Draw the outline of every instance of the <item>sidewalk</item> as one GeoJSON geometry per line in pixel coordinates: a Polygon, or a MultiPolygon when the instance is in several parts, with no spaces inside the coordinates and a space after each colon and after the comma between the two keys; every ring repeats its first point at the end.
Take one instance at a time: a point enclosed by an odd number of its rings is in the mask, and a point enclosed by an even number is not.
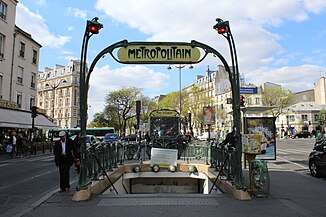
{"type": "MultiPolygon", "coordinates": [[[[74,202],[71,200],[75,190],[65,193],[59,193],[55,191],[49,194],[48,197],[38,201],[26,211],[16,216],[37,217],[57,217],[67,216],[71,217],[108,216],[112,217],[131,216],[135,217],[164,216],[193,217],[204,216],[218,216],[237,217],[242,216],[247,217],[295,217],[299,216],[304,217],[319,217],[326,216],[325,212],[326,204],[326,191],[324,179],[314,179],[306,175],[285,170],[275,164],[269,164],[271,182],[270,195],[266,198],[253,198],[249,201],[238,201],[231,195],[226,194],[218,195],[184,194],[132,195],[105,195],[93,196],[90,201],[78,202],[74,202]]],[[[248,185],[248,171],[244,171],[246,185],[248,185]]],[[[73,184],[71,189],[75,189],[76,183],[73,184]]]]}

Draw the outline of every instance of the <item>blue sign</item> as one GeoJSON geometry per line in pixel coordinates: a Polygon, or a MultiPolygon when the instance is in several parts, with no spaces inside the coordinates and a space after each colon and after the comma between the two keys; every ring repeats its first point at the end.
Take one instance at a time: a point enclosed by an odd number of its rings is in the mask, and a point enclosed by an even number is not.
{"type": "Polygon", "coordinates": [[[258,88],[256,87],[252,88],[240,88],[240,94],[257,94],[258,92],[258,88]]]}

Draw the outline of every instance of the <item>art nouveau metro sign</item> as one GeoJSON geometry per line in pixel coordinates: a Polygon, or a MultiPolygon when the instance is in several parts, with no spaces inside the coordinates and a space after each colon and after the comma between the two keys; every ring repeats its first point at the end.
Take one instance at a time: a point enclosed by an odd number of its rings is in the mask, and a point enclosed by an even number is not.
{"type": "Polygon", "coordinates": [[[201,56],[200,51],[196,46],[192,46],[188,43],[180,43],[158,42],[140,42],[136,43],[130,43],[126,46],[119,48],[117,56],[119,62],[126,63],[150,63],[148,64],[155,63],[169,63],[173,64],[178,63],[189,63],[187,64],[196,63],[199,61],[201,56]]]}

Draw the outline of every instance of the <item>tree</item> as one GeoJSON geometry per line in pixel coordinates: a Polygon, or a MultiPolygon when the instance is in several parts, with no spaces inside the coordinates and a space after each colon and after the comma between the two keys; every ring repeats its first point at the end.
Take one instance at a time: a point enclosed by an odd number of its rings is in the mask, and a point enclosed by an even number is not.
{"type": "Polygon", "coordinates": [[[129,88],[124,87],[122,89],[108,93],[106,97],[106,110],[114,111],[115,110],[118,117],[120,135],[126,135],[126,133],[127,121],[135,116],[136,112],[135,111],[136,99],[142,96],[141,89],[134,87],[127,87],[129,88]]]}
{"type": "Polygon", "coordinates": [[[158,103],[159,108],[165,108],[174,109],[178,111],[179,111],[179,104],[180,102],[179,97],[179,92],[172,92],[167,94],[166,94],[162,100],[158,103]]]}
{"type": "Polygon", "coordinates": [[[273,117],[277,117],[284,112],[284,109],[292,104],[293,104],[294,99],[294,95],[290,90],[286,90],[282,88],[277,87],[277,88],[270,87],[268,88],[263,89],[265,90],[260,90],[260,93],[262,97],[262,105],[265,106],[273,106],[277,107],[275,109],[271,109],[270,112],[273,117]]]}
{"type": "Polygon", "coordinates": [[[187,93],[184,97],[185,100],[184,105],[187,108],[183,109],[186,112],[190,111],[192,114],[192,118],[193,122],[198,123],[201,128],[203,125],[203,107],[208,105],[212,105],[212,99],[208,96],[207,96],[205,91],[201,90],[198,86],[193,86],[187,93]]]}
{"type": "Polygon", "coordinates": [[[322,109],[322,111],[321,109],[317,115],[316,121],[318,122],[318,125],[323,126],[325,123],[326,110],[324,109],[322,109]]]}

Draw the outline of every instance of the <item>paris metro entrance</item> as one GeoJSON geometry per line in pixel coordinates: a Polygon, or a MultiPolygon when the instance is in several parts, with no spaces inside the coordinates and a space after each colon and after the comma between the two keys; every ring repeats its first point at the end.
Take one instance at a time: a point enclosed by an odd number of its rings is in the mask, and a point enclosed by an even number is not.
{"type": "MultiPolygon", "coordinates": [[[[78,182],[77,191],[80,195],[87,194],[80,197],[88,199],[90,193],[88,189],[90,184],[89,175],[88,160],[90,156],[86,152],[86,144],[85,140],[86,134],[87,112],[87,101],[90,77],[96,65],[101,58],[108,54],[117,62],[123,64],[196,64],[201,62],[210,54],[219,59],[228,73],[231,85],[233,102],[232,101],[233,115],[233,129],[235,129],[235,147],[230,158],[231,152],[225,154],[225,161],[223,160],[220,166],[224,166],[227,160],[229,161],[230,177],[232,177],[235,188],[245,190],[242,173],[241,162],[242,146],[240,136],[241,123],[240,106],[239,98],[240,94],[238,69],[236,71],[232,60],[233,70],[230,69],[229,65],[223,56],[218,51],[207,45],[194,40],[190,42],[130,42],[126,40],[122,40],[107,47],[100,52],[94,59],[87,72],[86,67],[87,44],[90,37],[90,31],[87,24],[85,32],[82,49],[81,59],[80,88],[80,108],[81,134],[82,138],[81,143],[81,168],[78,182]]],[[[100,168],[113,186],[110,177],[105,173],[105,168],[100,164],[100,168]]],[[[125,171],[134,171],[129,166],[125,171]]],[[[91,155],[96,158],[97,162],[100,163],[95,154],[91,155]]],[[[210,184],[215,185],[217,180],[210,184]]],[[[125,172],[120,173],[121,177],[125,172]]],[[[189,167],[184,165],[181,167],[189,167]]],[[[220,174],[215,177],[217,179],[220,174]]]]}

